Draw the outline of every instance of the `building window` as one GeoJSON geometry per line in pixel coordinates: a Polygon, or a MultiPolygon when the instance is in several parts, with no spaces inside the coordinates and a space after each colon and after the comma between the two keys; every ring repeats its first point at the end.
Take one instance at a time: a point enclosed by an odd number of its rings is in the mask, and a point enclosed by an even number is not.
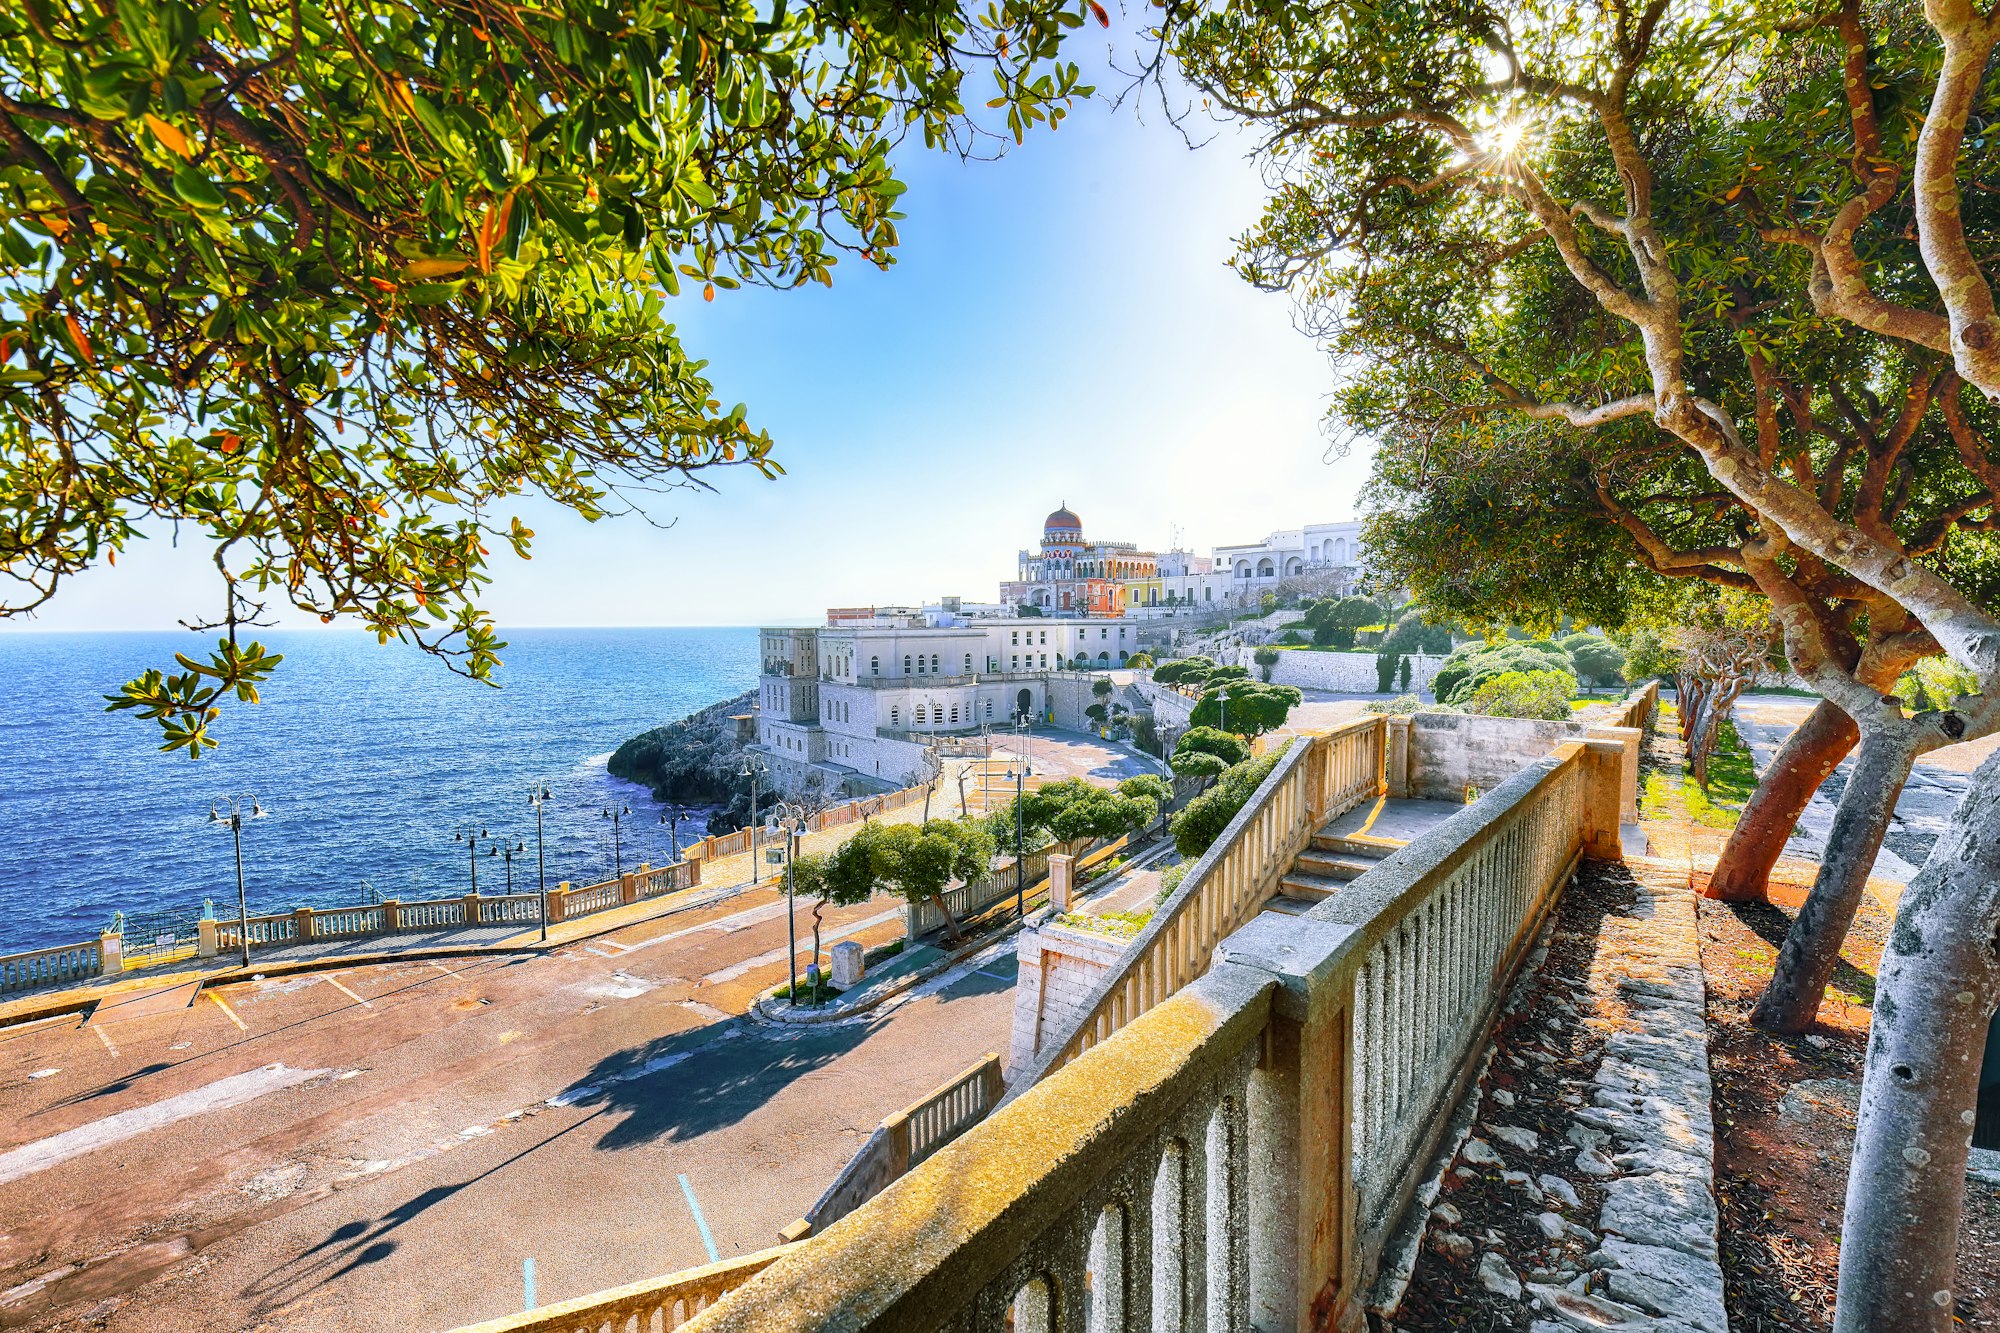
{"type": "Polygon", "coordinates": [[[950,721],[955,725],[958,720],[958,707],[955,703],[950,710],[950,721]]]}
{"type": "Polygon", "coordinates": [[[1018,645],[1020,641],[1020,632],[1016,630],[1012,632],[1011,642],[1015,645],[1018,645]]]}
{"type": "Polygon", "coordinates": [[[912,660],[910,655],[906,654],[904,660],[903,668],[906,674],[910,674],[912,670],[912,660]]]}
{"type": "Polygon", "coordinates": [[[871,656],[871,675],[880,675],[879,659],[879,655],[871,656]]]}
{"type": "Polygon", "coordinates": [[[1011,655],[1010,660],[1011,664],[1010,669],[1018,671],[1020,666],[1020,659],[1019,655],[1011,655]]]}
{"type": "Polygon", "coordinates": [[[993,716],[993,701],[989,699],[985,701],[984,711],[986,718],[991,719],[993,716]]]}
{"type": "Polygon", "coordinates": [[[890,718],[892,726],[900,726],[900,707],[892,706],[890,718]]]}
{"type": "Polygon", "coordinates": [[[973,658],[972,654],[968,653],[964,655],[964,667],[966,675],[972,674],[973,668],[973,658]]]}
{"type": "Polygon", "coordinates": [[[940,660],[939,655],[935,653],[931,655],[931,670],[934,674],[939,672],[940,668],[940,660]]]}
{"type": "Polygon", "coordinates": [[[1046,669],[1048,666],[1048,657],[1046,653],[1040,655],[1040,664],[1041,668],[1046,669]]]}

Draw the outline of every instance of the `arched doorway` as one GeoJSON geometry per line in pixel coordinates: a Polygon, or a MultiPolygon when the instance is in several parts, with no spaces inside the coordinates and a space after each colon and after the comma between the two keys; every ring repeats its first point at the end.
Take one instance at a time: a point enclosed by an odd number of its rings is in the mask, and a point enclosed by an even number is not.
{"type": "Polygon", "coordinates": [[[1032,690],[1023,687],[1017,694],[1017,700],[1016,717],[1026,717],[1031,715],[1033,711],[1033,699],[1032,690]]]}

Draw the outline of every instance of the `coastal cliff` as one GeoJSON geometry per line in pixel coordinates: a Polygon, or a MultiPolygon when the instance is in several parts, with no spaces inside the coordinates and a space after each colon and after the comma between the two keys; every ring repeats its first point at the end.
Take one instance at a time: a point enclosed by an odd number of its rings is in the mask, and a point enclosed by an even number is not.
{"type": "Polygon", "coordinates": [[[740,776],[743,754],[732,717],[751,710],[755,692],[746,692],[676,721],[652,729],[621,744],[606,763],[610,775],[649,787],[656,800],[683,805],[718,807],[707,821],[710,832],[725,832],[740,826],[748,816],[749,782],[740,776]]]}

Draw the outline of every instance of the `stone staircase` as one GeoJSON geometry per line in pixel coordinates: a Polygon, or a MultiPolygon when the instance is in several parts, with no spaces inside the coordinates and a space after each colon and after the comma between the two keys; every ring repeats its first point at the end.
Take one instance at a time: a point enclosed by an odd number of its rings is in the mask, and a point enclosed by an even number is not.
{"type": "Polygon", "coordinates": [[[1406,843],[1402,839],[1334,831],[1335,824],[1351,822],[1344,818],[1329,823],[1316,832],[1309,847],[1295,858],[1291,870],[1281,878],[1278,893],[1267,906],[1269,910],[1291,915],[1301,915],[1317,903],[1335,895],[1348,882],[1357,878],[1406,843]]]}

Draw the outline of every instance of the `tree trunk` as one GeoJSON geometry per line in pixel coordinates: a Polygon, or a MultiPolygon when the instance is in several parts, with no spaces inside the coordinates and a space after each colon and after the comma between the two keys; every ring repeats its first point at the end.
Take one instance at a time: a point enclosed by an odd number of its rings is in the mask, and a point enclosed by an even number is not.
{"type": "Polygon", "coordinates": [[[1968,1151],[1988,1023],[2000,998],[2000,958],[1996,958],[1996,931],[2000,931],[2000,755],[1982,762],[1963,802],[1905,895],[1880,967],[1842,1235],[1835,1333],[1948,1333],[1955,1325],[1952,1292],[1968,1151]]]}
{"type": "Polygon", "coordinates": [[[941,893],[932,893],[929,898],[946,921],[949,942],[956,943],[964,940],[964,934],[941,893]]]}
{"type": "MultiPolygon", "coordinates": [[[[817,968],[821,950],[822,914],[825,899],[816,899],[813,908],[813,950],[809,975],[813,968],[817,968]]],[[[814,1002],[816,1006],[819,1002],[821,986],[815,983],[814,990],[814,1002]]]]}
{"type": "Polygon", "coordinates": [[[1823,699],[1780,748],[1742,811],[1738,824],[1722,851],[1704,896],[1731,901],[1765,900],[1769,876],[1799,818],[1828,775],[1853,748],[1860,733],[1850,717],[1837,706],[1823,699]]]}
{"type": "Polygon", "coordinates": [[[1771,981],[1752,1015],[1752,1023],[1771,1032],[1792,1033],[1805,1031],[1816,1022],[1819,1007],[1838,964],[1839,952],[1866,890],[1866,882],[1915,756],[1914,736],[1878,728],[1865,734],[1829,833],[1824,858],[1811,891],[1785,938],[1771,981]]]}

